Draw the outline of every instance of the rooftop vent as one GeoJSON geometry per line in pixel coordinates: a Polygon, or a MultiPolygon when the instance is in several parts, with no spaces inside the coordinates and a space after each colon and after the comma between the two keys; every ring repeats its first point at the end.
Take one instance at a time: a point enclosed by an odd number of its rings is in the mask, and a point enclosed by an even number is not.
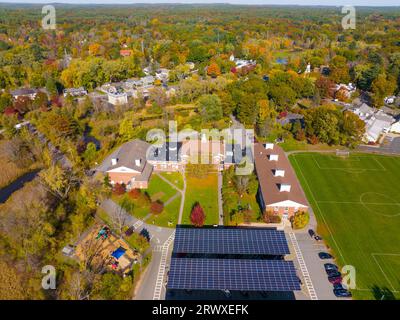
{"type": "Polygon", "coordinates": [[[265,145],[265,149],[268,149],[266,150],[271,149],[272,150],[274,146],[274,144],[272,143],[266,143],[265,145]]]}
{"type": "Polygon", "coordinates": [[[269,160],[272,161],[278,161],[279,156],[276,154],[272,154],[270,155],[269,156],[269,160]]]}
{"type": "Polygon", "coordinates": [[[280,169],[276,169],[274,173],[274,176],[277,177],[284,177],[285,175],[285,170],[280,169]]]}
{"type": "Polygon", "coordinates": [[[136,159],[135,161],[135,165],[139,167],[141,164],[141,159],[136,159]]]}
{"type": "Polygon", "coordinates": [[[280,184],[280,192],[290,192],[291,188],[291,185],[289,184],[280,184]]]}
{"type": "Polygon", "coordinates": [[[118,159],[116,158],[112,158],[111,161],[112,166],[116,165],[118,161],[118,159]]]}

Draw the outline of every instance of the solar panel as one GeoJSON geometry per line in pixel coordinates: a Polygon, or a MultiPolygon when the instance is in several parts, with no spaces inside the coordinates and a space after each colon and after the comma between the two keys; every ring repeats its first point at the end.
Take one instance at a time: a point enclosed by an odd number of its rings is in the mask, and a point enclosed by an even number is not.
{"type": "Polygon", "coordinates": [[[172,258],[169,274],[167,289],[206,290],[230,290],[253,291],[291,291],[300,290],[300,284],[292,261],[274,260],[225,259],[208,259],[186,258],[172,258]]]}
{"type": "Polygon", "coordinates": [[[176,228],[173,253],[213,254],[236,254],[281,255],[285,255],[290,253],[284,232],[274,229],[231,228],[225,229],[216,228],[212,229],[200,228],[176,228]]]}

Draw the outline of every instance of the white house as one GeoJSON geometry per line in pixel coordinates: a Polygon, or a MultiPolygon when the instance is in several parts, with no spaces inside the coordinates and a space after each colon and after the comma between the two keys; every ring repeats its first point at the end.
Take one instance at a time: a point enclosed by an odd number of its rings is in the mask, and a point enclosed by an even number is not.
{"type": "Polygon", "coordinates": [[[390,129],[390,132],[395,133],[396,133],[400,134],[400,121],[396,121],[398,122],[393,123],[390,129]]]}
{"type": "Polygon", "coordinates": [[[113,105],[119,105],[126,104],[128,103],[127,94],[127,93],[117,87],[111,86],[108,91],[107,93],[108,97],[108,102],[113,105]]]}
{"type": "Polygon", "coordinates": [[[391,116],[386,114],[380,110],[370,117],[366,122],[366,129],[365,140],[368,142],[376,142],[382,134],[387,133],[391,130],[392,125],[395,121],[395,119],[391,116]]]}

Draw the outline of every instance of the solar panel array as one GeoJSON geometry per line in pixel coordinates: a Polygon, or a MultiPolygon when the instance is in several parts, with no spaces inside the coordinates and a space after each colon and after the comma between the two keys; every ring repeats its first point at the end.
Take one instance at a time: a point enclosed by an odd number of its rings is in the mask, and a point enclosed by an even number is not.
{"type": "Polygon", "coordinates": [[[284,232],[274,229],[260,229],[238,228],[223,229],[217,228],[212,229],[200,228],[176,228],[173,253],[215,254],[231,254],[276,255],[285,255],[290,253],[284,232]]]}
{"type": "Polygon", "coordinates": [[[206,290],[231,290],[254,291],[289,291],[300,290],[300,284],[292,261],[274,260],[225,259],[174,258],[173,258],[172,257],[170,268],[167,289],[206,290]]]}

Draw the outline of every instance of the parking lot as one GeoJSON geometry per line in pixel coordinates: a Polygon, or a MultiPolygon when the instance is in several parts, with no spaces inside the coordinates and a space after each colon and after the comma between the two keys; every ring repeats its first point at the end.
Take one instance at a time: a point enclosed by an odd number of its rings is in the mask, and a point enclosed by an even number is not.
{"type": "Polygon", "coordinates": [[[382,142],[380,146],[369,146],[363,145],[359,147],[359,151],[363,151],[376,153],[389,154],[395,154],[400,155],[400,135],[389,134],[387,135],[386,135],[382,142]]]}

